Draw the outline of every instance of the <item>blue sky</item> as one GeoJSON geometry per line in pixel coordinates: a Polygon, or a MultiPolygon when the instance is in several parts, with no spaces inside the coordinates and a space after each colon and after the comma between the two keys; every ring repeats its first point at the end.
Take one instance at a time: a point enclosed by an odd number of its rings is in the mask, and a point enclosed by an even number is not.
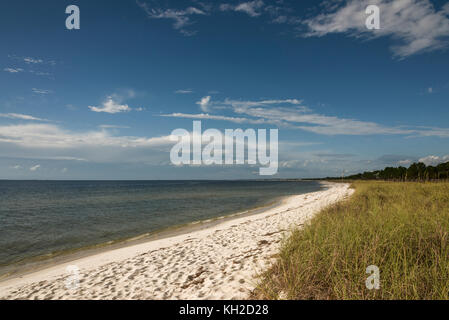
{"type": "Polygon", "coordinates": [[[3,44],[0,49],[0,178],[15,179],[218,179],[259,178],[256,168],[248,166],[172,166],[169,153],[173,143],[168,138],[173,129],[180,128],[192,130],[192,121],[201,119],[204,129],[279,128],[279,172],[276,177],[316,177],[345,174],[397,165],[407,165],[420,159],[431,165],[449,159],[449,4],[444,1],[413,0],[397,1],[233,1],[99,1],[7,1],[0,3],[0,32],[3,44]],[[380,9],[381,30],[368,30],[365,26],[365,6],[376,3],[380,9]],[[80,6],[81,30],[67,30],[65,8],[71,4],[80,6]]]}

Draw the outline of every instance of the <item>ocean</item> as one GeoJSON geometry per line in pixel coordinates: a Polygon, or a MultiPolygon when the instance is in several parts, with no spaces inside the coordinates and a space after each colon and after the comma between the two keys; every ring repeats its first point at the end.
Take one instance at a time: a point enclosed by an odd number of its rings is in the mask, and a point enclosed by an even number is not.
{"type": "Polygon", "coordinates": [[[80,249],[126,239],[200,221],[241,213],[247,213],[254,209],[272,205],[286,196],[318,191],[323,187],[316,181],[148,181],[5,181],[0,181],[0,274],[31,261],[42,260],[61,254],[80,249]]]}

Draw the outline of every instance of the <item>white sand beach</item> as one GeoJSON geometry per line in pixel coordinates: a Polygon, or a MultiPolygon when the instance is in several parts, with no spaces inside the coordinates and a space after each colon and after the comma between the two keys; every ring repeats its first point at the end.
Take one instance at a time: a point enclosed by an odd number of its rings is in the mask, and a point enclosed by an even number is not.
{"type": "Polygon", "coordinates": [[[206,229],[158,240],[150,241],[100,253],[0,282],[0,299],[246,299],[255,287],[258,274],[269,267],[278,251],[281,240],[293,227],[302,226],[324,207],[346,198],[352,194],[349,184],[337,183],[326,183],[328,189],[322,191],[288,197],[280,204],[261,213],[229,220],[206,229]],[[67,266],[76,266],[79,270],[79,284],[74,288],[66,287],[70,274],[67,270],[67,266]]]}

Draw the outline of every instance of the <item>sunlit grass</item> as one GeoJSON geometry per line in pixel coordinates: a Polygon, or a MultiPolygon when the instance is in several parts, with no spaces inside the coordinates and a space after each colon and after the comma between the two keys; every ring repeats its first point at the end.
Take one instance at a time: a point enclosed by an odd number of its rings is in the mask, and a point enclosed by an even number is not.
{"type": "Polygon", "coordinates": [[[449,299],[449,183],[375,182],[354,182],[355,192],[351,199],[337,204],[321,212],[303,230],[296,230],[283,244],[278,261],[269,271],[264,274],[255,293],[255,297],[265,299],[449,299]],[[365,283],[367,278],[366,269],[370,265],[377,265],[380,270],[380,290],[367,290],[365,283]]]}

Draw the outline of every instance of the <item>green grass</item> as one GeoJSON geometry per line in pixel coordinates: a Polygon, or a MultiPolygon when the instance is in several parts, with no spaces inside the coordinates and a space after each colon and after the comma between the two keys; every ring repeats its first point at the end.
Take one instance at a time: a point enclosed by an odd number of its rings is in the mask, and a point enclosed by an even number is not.
{"type": "Polygon", "coordinates": [[[259,284],[254,293],[254,298],[263,299],[376,299],[449,299],[449,183],[375,182],[354,182],[355,193],[349,200],[342,202],[322,211],[307,225],[301,230],[295,230],[289,238],[284,241],[278,260],[270,270],[263,274],[259,284]],[[377,265],[380,270],[380,290],[367,290],[365,283],[367,278],[366,269],[369,265],[377,265]]]}

